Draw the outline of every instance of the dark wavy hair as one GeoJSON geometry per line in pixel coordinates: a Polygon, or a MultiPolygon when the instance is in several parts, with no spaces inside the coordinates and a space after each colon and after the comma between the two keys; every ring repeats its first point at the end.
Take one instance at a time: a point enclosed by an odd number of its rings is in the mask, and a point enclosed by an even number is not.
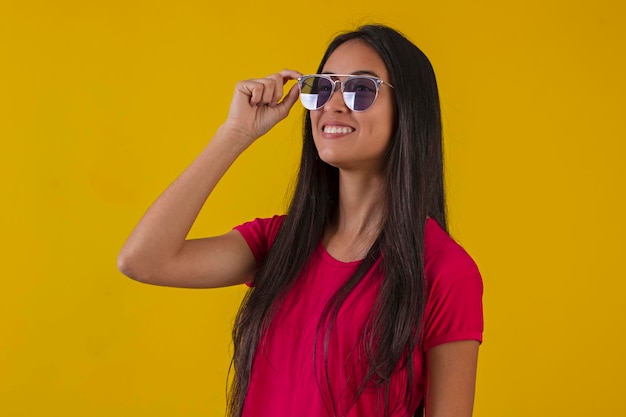
{"type": "MultiPolygon", "coordinates": [[[[367,43],[378,53],[386,65],[393,85],[396,114],[396,127],[386,153],[384,202],[384,218],[380,233],[360,267],[330,301],[318,326],[318,338],[323,337],[323,352],[316,351],[316,355],[323,355],[327,379],[320,383],[328,383],[327,349],[329,334],[341,305],[382,253],[381,270],[384,277],[364,332],[364,346],[369,368],[356,396],[368,386],[376,386],[385,397],[385,415],[389,414],[388,389],[391,375],[399,366],[406,369],[407,381],[406,400],[410,400],[416,370],[410,358],[419,347],[425,302],[424,263],[424,231],[426,219],[430,217],[447,230],[443,175],[442,133],[439,98],[434,72],[428,59],[416,46],[395,30],[382,25],[367,25],[338,36],[331,42],[319,66],[319,73],[334,50],[345,42],[357,40],[367,43]]],[[[229,398],[228,412],[231,417],[241,417],[248,388],[256,349],[281,301],[319,244],[335,213],[339,200],[338,169],[327,164],[319,158],[313,139],[309,111],[304,116],[303,148],[297,182],[288,212],[264,263],[256,274],[254,287],[247,292],[236,318],[233,332],[234,352],[232,365],[234,372],[229,398]]]]}

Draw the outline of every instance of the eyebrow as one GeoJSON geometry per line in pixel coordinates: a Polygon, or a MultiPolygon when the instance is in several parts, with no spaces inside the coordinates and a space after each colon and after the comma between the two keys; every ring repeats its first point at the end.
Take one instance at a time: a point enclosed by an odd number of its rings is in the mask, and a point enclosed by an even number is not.
{"type": "MultiPolygon", "coordinates": [[[[357,70],[359,71],[355,71],[350,74],[344,74],[347,75],[370,75],[379,78],[381,77],[378,74],[373,71],[367,70],[357,70]]],[[[342,74],[337,74],[333,72],[327,71],[323,72],[322,73],[322,74],[327,75],[340,75],[342,74]]]]}

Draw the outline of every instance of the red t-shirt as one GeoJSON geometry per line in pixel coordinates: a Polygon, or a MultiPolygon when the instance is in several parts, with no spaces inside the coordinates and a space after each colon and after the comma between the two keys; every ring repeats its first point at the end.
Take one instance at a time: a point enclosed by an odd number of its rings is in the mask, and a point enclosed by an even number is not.
{"type": "MultiPolygon", "coordinates": [[[[320,243],[306,268],[295,282],[259,344],[254,361],[243,413],[243,417],[323,417],[327,416],[370,417],[382,415],[379,395],[372,389],[366,389],[354,402],[354,395],[358,389],[368,368],[362,344],[364,327],[382,279],[376,264],[347,298],[339,311],[335,328],[328,339],[327,368],[323,357],[325,332],[318,333],[318,324],[324,308],[340,287],[356,270],[360,261],[342,262],[332,257],[320,243]],[[334,398],[339,410],[334,411],[330,398],[334,398]]],[[[404,369],[398,369],[391,378],[390,391],[391,417],[411,417],[423,398],[425,382],[424,352],[436,345],[459,340],[482,340],[483,323],[482,306],[482,279],[473,260],[434,220],[428,219],[425,230],[425,269],[427,302],[424,314],[423,345],[414,352],[413,358],[415,373],[413,402],[405,404],[406,376],[404,369]]],[[[283,220],[283,215],[267,219],[258,219],[234,228],[242,234],[259,264],[263,262],[283,220]]]]}

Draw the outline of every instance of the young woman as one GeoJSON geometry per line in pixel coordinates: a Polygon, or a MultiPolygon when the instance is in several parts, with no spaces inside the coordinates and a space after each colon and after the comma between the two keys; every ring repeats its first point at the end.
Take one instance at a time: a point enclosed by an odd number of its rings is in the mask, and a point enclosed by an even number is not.
{"type": "Polygon", "coordinates": [[[230,416],[407,417],[424,413],[430,417],[470,416],[472,412],[478,349],[482,336],[482,280],[473,260],[446,232],[441,125],[438,92],[432,67],[423,53],[399,33],[384,26],[365,26],[337,37],[330,45],[316,74],[308,76],[287,69],[265,78],[242,81],[237,85],[227,119],[201,154],[157,200],[136,227],[119,255],[119,269],[131,278],[152,284],[185,287],[217,287],[247,283],[251,286],[237,316],[234,331],[234,380],[229,404],[230,416]],[[186,241],[186,237],[203,204],[233,161],[251,144],[286,116],[299,97],[306,108],[302,157],[294,198],[286,215],[249,222],[222,236],[186,241]],[[283,95],[283,84],[295,78],[299,83],[283,95]]]}

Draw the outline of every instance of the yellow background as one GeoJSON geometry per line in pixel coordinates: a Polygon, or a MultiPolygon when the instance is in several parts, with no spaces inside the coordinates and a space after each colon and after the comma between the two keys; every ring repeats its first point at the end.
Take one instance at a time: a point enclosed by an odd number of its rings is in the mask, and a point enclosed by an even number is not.
{"type": "MultiPolygon", "coordinates": [[[[147,206],[201,150],[225,116],[234,84],[240,79],[265,75],[287,67],[313,73],[332,34],[374,20],[398,27],[429,55],[437,73],[442,95],[451,232],[475,258],[484,275],[486,328],[480,357],[475,416],[625,416],[625,353],[625,178],[626,22],[623,1],[508,0],[422,1],[267,2],[238,0],[213,4],[208,1],[0,1],[0,190],[1,196],[0,415],[13,416],[223,416],[232,320],[244,289],[188,290],[151,287],[126,279],[116,269],[116,253],[147,206]]],[[[222,182],[192,231],[194,236],[223,232],[246,220],[283,211],[298,156],[301,106],[290,117],[243,155],[222,182]]]]}

